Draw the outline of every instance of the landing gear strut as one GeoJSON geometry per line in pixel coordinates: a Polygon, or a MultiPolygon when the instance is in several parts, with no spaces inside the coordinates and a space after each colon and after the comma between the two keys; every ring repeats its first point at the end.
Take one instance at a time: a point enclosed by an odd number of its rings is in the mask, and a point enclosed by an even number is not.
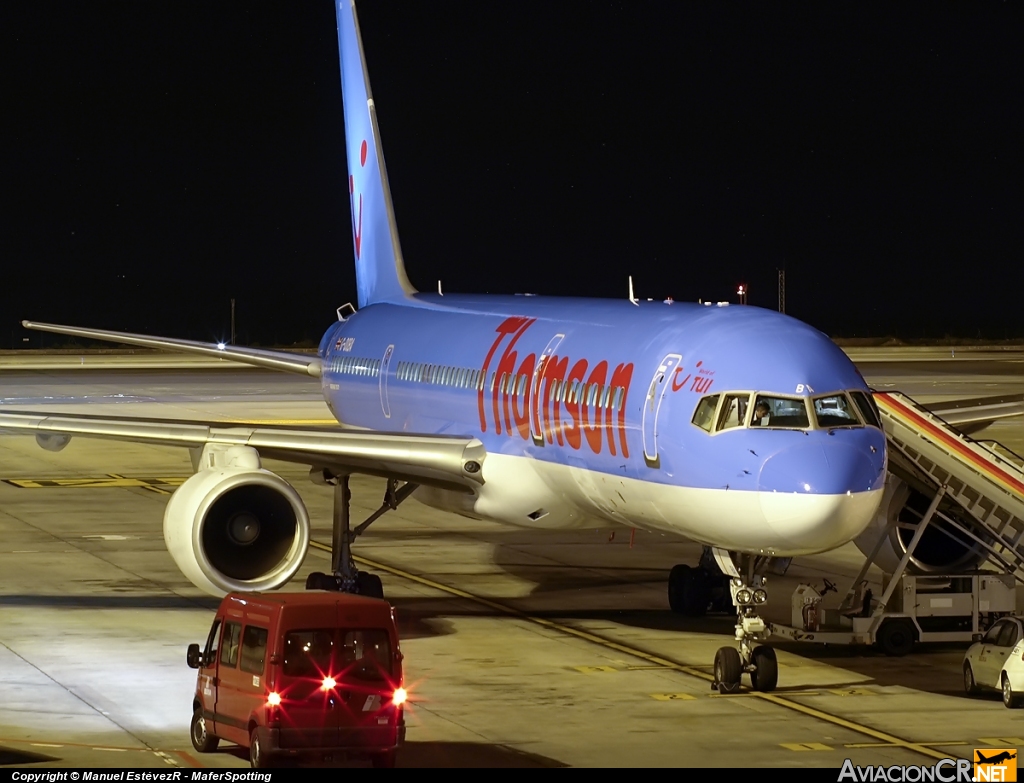
{"type": "Polygon", "coordinates": [[[778,665],[774,649],[768,646],[755,644],[768,638],[770,631],[757,609],[768,601],[763,574],[770,562],[769,558],[739,555],[739,564],[745,576],[740,576],[740,571],[729,552],[715,548],[714,557],[723,573],[730,578],[729,589],[737,614],[735,637],[740,649],[722,646],[715,655],[713,688],[722,693],[735,693],[739,689],[742,673],[749,673],[753,690],[765,692],[774,691],[778,681],[778,665]]]}
{"type": "Polygon", "coordinates": [[[334,590],[340,592],[357,594],[378,598],[384,598],[382,582],[377,575],[357,569],[351,551],[351,545],[370,525],[388,511],[395,509],[417,489],[419,485],[409,482],[399,488],[396,480],[388,479],[386,492],[381,507],[353,530],[350,525],[350,507],[351,495],[348,475],[336,476],[326,471],[321,471],[314,480],[332,485],[334,489],[334,502],[332,548],[332,574],[314,572],[307,577],[306,589],[334,590]]]}

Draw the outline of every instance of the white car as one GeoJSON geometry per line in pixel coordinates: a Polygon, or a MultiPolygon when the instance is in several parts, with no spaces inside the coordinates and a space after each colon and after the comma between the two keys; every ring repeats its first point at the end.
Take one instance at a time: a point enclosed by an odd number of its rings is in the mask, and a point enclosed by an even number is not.
{"type": "Polygon", "coordinates": [[[995,690],[1001,692],[1004,705],[1008,708],[1019,707],[1024,693],[1024,618],[1016,616],[1007,616],[1000,619],[990,627],[981,640],[973,644],[966,653],[963,664],[964,689],[967,693],[973,695],[985,690],[995,690]]]}

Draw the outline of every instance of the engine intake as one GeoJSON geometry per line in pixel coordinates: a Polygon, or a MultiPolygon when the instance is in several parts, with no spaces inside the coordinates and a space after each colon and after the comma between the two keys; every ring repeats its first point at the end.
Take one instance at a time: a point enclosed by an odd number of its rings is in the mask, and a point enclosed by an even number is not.
{"type": "MultiPolygon", "coordinates": [[[[987,541],[988,537],[965,512],[948,499],[943,499],[908,562],[908,572],[921,574],[938,573],[957,573],[976,569],[987,560],[988,554],[984,546],[964,534],[957,526],[970,530],[977,537],[987,541]]],[[[891,472],[887,478],[884,496],[877,515],[870,526],[854,543],[868,557],[881,536],[888,530],[885,540],[873,561],[884,573],[892,574],[905,554],[919,524],[933,499],[912,487],[891,472]]]]}
{"type": "Polygon", "coordinates": [[[310,520],[306,509],[296,490],[282,478],[262,468],[242,468],[226,467],[203,470],[188,479],[172,496],[164,514],[164,535],[168,550],[183,574],[199,588],[213,595],[222,596],[228,592],[272,590],[289,582],[304,561],[310,538],[310,520]]]}

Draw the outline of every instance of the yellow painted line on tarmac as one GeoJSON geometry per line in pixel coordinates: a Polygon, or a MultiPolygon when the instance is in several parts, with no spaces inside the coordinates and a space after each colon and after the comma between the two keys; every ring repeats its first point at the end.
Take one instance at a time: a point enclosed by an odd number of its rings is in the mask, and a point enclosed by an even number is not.
{"type": "MultiPolygon", "coordinates": [[[[709,682],[713,682],[713,676],[692,666],[682,664],[598,635],[544,618],[530,615],[514,608],[404,570],[362,557],[354,557],[355,561],[365,566],[397,576],[472,602],[512,617],[625,654],[635,658],[709,682]]],[[[777,694],[752,691],[754,697],[787,709],[849,730],[862,735],[939,760],[949,757],[925,746],[791,700],[777,694]]],[[[309,546],[330,555],[332,547],[313,540],[309,546]]]]}
{"type": "Polygon", "coordinates": [[[695,700],[698,698],[692,694],[684,693],[669,693],[667,694],[650,694],[651,698],[660,701],[686,701],[695,700]]]}
{"type": "MultiPolygon", "coordinates": [[[[755,698],[759,697],[759,692],[750,690],[752,691],[743,691],[732,693],[715,693],[710,695],[710,698],[722,698],[726,699],[743,698],[755,698]]],[[[786,695],[791,697],[794,696],[816,696],[821,695],[821,691],[811,690],[786,690],[786,695]]]]}
{"type": "Polygon", "coordinates": [[[185,482],[186,477],[127,477],[111,474],[105,476],[91,477],[72,477],[21,479],[3,479],[4,483],[20,488],[30,489],[45,488],[143,488],[169,494],[165,491],[157,488],[161,486],[179,486],[185,482]]]}
{"type": "MultiPolygon", "coordinates": [[[[894,747],[900,747],[891,743],[848,743],[842,747],[854,749],[868,749],[894,747]]],[[[938,742],[927,742],[917,743],[923,746],[933,747],[954,746],[960,746],[974,744],[966,741],[940,741],[938,742]]]]}
{"type": "Polygon", "coordinates": [[[808,743],[780,743],[780,746],[788,750],[800,752],[801,751],[830,751],[834,749],[832,747],[821,743],[812,742],[808,743]]]}

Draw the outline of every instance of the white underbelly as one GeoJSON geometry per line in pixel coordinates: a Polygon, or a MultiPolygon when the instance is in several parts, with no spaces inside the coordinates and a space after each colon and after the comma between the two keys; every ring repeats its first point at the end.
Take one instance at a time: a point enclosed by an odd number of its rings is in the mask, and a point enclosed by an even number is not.
{"type": "Polygon", "coordinates": [[[422,488],[415,495],[422,503],[467,515],[532,529],[569,529],[612,523],[678,535],[701,543],[733,550],[778,556],[795,556],[825,551],[843,545],[861,533],[870,522],[881,500],[881,492],[826,495],[687,488],[648,482],[518,457],[490,453],[485,460],[483,476],[485,482],[475,496],[422,488]]]}

